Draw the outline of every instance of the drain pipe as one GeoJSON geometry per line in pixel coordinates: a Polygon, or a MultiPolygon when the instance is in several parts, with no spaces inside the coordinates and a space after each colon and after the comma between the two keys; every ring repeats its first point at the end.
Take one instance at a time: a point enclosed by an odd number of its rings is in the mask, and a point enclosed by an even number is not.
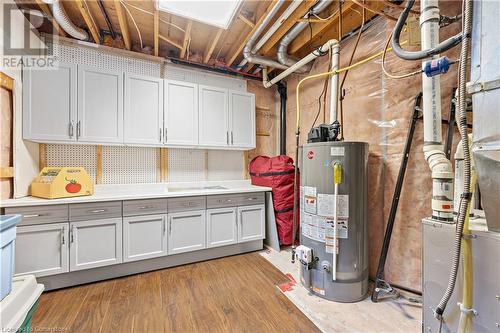
{"type": "MultiPolygon", "coordinates": [[[[451,162],[446,157],[442,142],[441,90],[440,81],[440,76],[427,77],[424,73],[422,76],[423,98],[424,144],[423,151],[427,162],[432,172],[433,187],[432,200],[432,217],[438,220],[447,221],[453,221],[453,180],[454,176],[451,162]]],[[[436,47],[439,43],[439,16],[438,0],[421,0],[421,14],[420,19],[422,43],[422,50],[430,49],[436,47]]]]}
{"type": "MultiPolygon", "coordinates": [[[[277,54],[277,58],[280,63],[287,66],[292,66],[297,63],[298,60],[291,57],[288,53],[288,47],[295,38],[308,26],[308,22],[299,22],[294,25],[285,36],[284,35],[278,45],[277,54]]],[[[329,6],[333,1],[331,0],[321,0],[311,8],[311,9],[303,18],[307,19],[310,15],[314,14],[318,14],[329,6]]],[[[310,65],[301,69],[301,72],[309,72],[313,64],[310,65]]]]}
{"type": "MultiPolygon", "coordinates": [[[[275,77],[271,80],[269,80],[267,68],[264,66],[263,73],[263,84],[265,88],[268,88],[275,84],[305,65],[306,65],[318,57],[325,55],[331,50],[334,58],[336,58],[338,63],[338,59],[340,47],[337,40],[331,39],[323,45],[295,63],[295,64],[284,71],[275,77]]],[[[338,75],[333,75],[332,80],[338,81],[338,75]]]]}
{"type": "Polygon", "coordinates": [[[280,96],[280,155],[286,155],[286,112],[287,92],[287,88],[286,83],[278,82],[277,84],[278,92],[280,96]]]}
{"type": "Polygon", "coordinates": [[[78,27],[71,21],[64,8],[60,0],[43,0],[46,4],[50,5],[52,10],[52,14],[57,23],[61,26],[61,28],[74,38],[81,40],[88,41],[89,37],[88,33],[84,30],[78,27]]]}

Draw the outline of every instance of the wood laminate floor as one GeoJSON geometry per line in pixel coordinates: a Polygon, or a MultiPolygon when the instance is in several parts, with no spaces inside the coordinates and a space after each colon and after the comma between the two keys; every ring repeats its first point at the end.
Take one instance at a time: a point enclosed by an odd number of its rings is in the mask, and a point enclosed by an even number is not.
{"type": "Polygon", "coordinates": [[[83,332],[87,333],[102,332],[236,332],[319,332],[315,325],[285,296],[275,286],[288,281],[287,277],[256,252],[166,269],[49,292],[42,294],[38,308],[33,318],[32,327],[34,331],[67,332],[83,332]]]}

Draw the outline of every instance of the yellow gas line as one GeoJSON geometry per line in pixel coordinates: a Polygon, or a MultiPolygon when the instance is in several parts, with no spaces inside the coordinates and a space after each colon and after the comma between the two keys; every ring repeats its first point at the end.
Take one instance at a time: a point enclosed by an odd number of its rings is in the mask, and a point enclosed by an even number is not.
{"type": "MultiPolygon", "coordinates": [[[[392,51],[392,48],[388,48],[385,50],[383,50],[371,56],[357,62],[349,66],[339,69],[321,73],[308,76],[302,79],[298,84],[296,88],[296,102],[297,108],[296,106],[297,111],[296,120],[297,118],[296,127],[296,135],[298,135],[300,130],[300,88],[306,81],[326,76],[332,75],[336,75],[340,73],[351,69],[357,67],[361,65],[369,62],[383,55],[384,51],[388,52],[392,51]]],[[[408,41],[405,41],[400,44],[401,45],[407,44],[408,41]]]]}

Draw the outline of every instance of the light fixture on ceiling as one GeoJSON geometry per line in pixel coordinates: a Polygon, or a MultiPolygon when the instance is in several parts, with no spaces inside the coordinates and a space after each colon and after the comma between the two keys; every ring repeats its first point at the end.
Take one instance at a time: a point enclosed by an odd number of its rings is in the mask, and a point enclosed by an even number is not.
{"type": "Polygon", "coordinates": [[[194,20],[224,29],[228,28],[242,0],[161,0],[157,0],[158,9],[172,14],[194,20]]]}

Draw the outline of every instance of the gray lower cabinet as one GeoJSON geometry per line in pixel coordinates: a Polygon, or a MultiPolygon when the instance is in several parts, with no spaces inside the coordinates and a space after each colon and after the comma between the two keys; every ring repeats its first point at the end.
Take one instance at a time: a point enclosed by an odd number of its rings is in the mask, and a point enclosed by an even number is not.
{"type": "Polygon", "coordinates": [[[205,210],[194,210],[196,211],[180,212],[168,214],[168,254],[174,254],[198,250],[206,248],[206,235],[205,210]]]}
{"type": "Polygon", "coordinates": [[[145,216],[124,217],[123,221],[123,261],[127,262],[151,258],[167,255],[166,217],[165,215],[149,215],[145,216]]]}
{"type": "Polygon", "coordinates": [[[33,274],[37,277],[64,273],[69,271],[68,248],[68,237],[69,223],[56,223],[54,224],[47,224],[23,226],[17,227],[17,235],[15,245],[15,275],[29,274],[33,274]]]}
{"type": "Polygon", "coordinates": [[[114,218],[97,220],[70,222],[70,270],[73,271],[122,263],[122,217],[119,218],[114,218]]]}
{"type": "Polygon", "coordinates": [[[265,238],[265,210],[264,205],[254,205],[248,206],[238,207],[238,242],[244,242],[256,240],[265,238]]]}
{"type": "Polygon", "coordinates": [[[238,242],[237,227],[237,208],[233,207],[223,208],[209,209],[206,211],[207,241],[207,247],[209,248],[234,244],[238,242]]]}

